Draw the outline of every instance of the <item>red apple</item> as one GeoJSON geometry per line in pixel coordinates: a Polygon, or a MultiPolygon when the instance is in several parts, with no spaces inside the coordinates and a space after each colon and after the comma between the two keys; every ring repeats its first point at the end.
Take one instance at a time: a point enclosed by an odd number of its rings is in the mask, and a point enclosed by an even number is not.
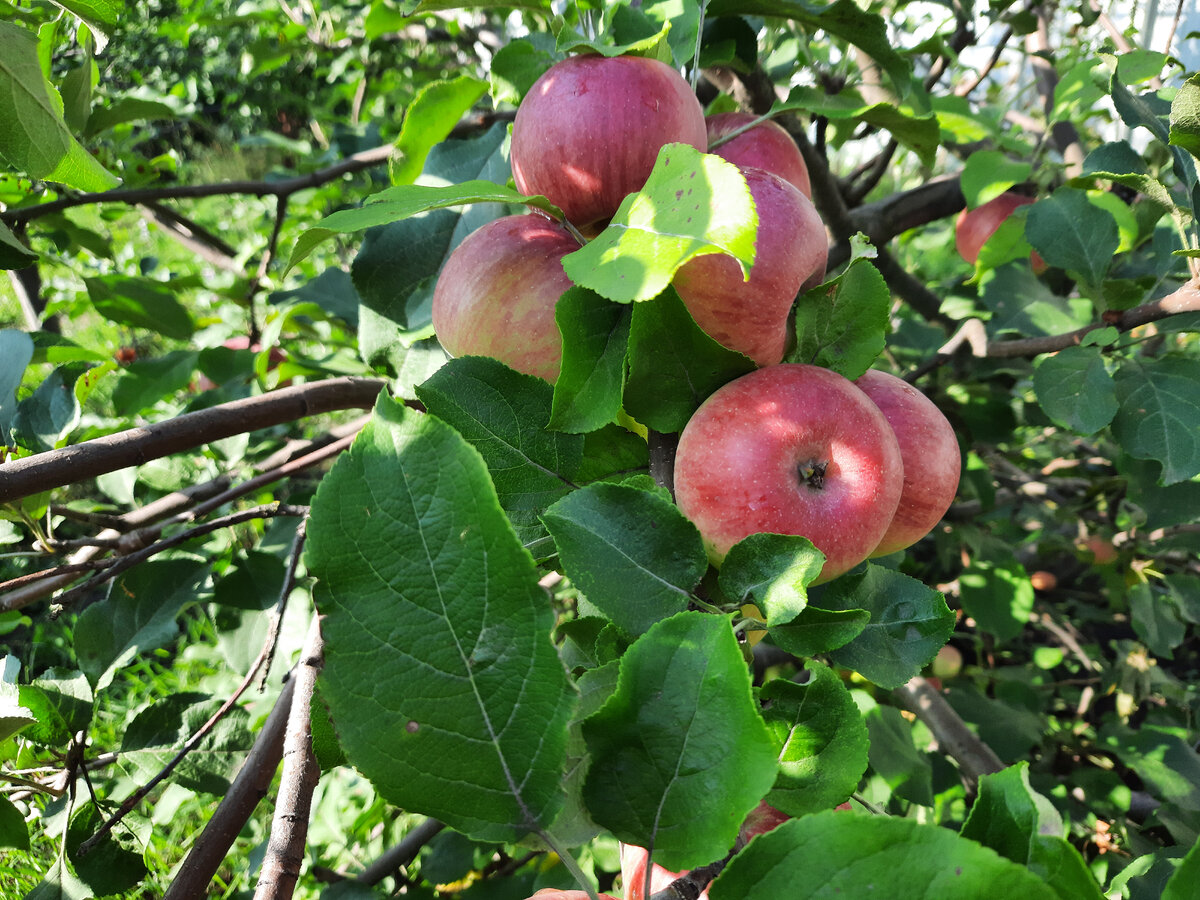
{"type": "MultiPolygon", "coordinates": [[[[789,182],[811,199],[812,194],[810,180],[806,165],[795,142],[783,127],[771,120],[765,120],[709,151],[735,164],[763,169],[777,175],[789,182]]],[[[713,115],[706,118],[709,146],[726,135],[755,121],[758,117],[750,113],[732,112],[713,115]]]]}
{"type": "Polygon", "coordinates": [[[904,549],[928,534],[946,512],[956,493],[961,471],[961,456],[954,430],[937,406],[916,388],[896,376],[877,370],[869,370],[854,383],[880,408],[896,436],[903,461],[903,490],[894,518],[871,557],[879,557],[904,549]]]}
{"type": "Polygon", "coordinates": [[[830,580],[863,561],[879,543],[893,519],[903,488],[903,465],[897,439],[880,409],[848,379],[827,369],[803,364],[782,364],[753,371],[719,388],[699,408],[682,431],[676,455],[674,484],[678,506],[699,530],[713,563],[719,565],[732,545],[752,533],[766,532],[808,536],[827,558],[817,583],[830,580]]]}
{"type": "Polygon", "coordinates": [[[554,382],[561,364],[561,338],[554,319],[555,305],[563,292],[572,286],[561,265],[562,256],[580,248],[578,242],[563,225],[536,213],[498,218],[471,233],[449,256],[435,286],[432,311],[433,325],[441,344],[452,356],[479,355],[497,358],[512,368],[554,382]]]}
{"type": "Polygon", "coordinates": [[[824,226],[812,202],[789,182],[762,169],[739,166],[751,191],[759,221],[755,247],[755,261],[747,281],[733,258],[722,254],[705,255],[689,261],[675,274],[674,286],[698,325],[718,342],[751,358],[760,367],[780,362],[787,350],[789,313],[798,293],[819,283],[824,278],[828,244],[824,226]]]}
{"type": "Polygon", "coordinates": [[[611,218],[626,195],[641,189],[651,172],[661,146],[673,142],[684,142],[702,151],[708,146],[703,110],[687,82],[669,65],[647,57],[574,56],[549,68],[535,83],[518,108],[512,131],[511,160],[516,188],[529,195],[541,194],[562,209],[568,221],[586,233],[611,218]]]}
{"type": "MultiPolygon", "coordinates": [[[[1034,202],[1034,198],[1009,191],[973,209],[965,209],[960,212],[955,225],[956,248],[965,261],[972,265],[976,263],[981,247],[1009,216],[1019,207],[1034,202]]],[[[1046,270],[1047,264],[1035,250],[1031,255],[1031,264],[1035,272],[1040,273],[1046,270]]]]}

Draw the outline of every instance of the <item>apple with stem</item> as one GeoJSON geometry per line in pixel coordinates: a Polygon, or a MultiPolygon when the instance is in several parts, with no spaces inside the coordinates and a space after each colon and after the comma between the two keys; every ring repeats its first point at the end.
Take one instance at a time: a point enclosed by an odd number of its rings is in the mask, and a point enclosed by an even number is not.
{"type": "Polygon", "coordinates": [[[432,313],[434,329],[443,347],[453,356],[476,355],[494,357],[514,369],[554,382],[561,364],[561,338],[554,317],[555,305],[562,293],[573,285],[561,266],[562,257],[580,247],[578,240],[562,224],[537,213],[498,218],[469,234],[445,262],[434,291],[432,313]]]}
{"type": "MultiPolygon", "coordinates": [[[[1035,202],[1034,198],[1008,191],[973,209],[963,209],[957,217],[955,225],[955,237],[956,249],[965,261],[972,265],[976,264],[981,248],[1007,218],[1019,207],[1035,202]]],[[[1033,251],[1030,257],[1031,265],[1035,273],[1044,272],[1048,266],[1037,252],[1033,251]]]]}
{"type": "Polygon", "coordinates": [[[827,558],[816,583],[828,581],[863,561],[879,544],[894,517],[903,487],[903,465],[896,437],[880,409],[849,380],[830,370],[806,364],[781,364],[756,370],[717,389],[695,412],[681,433],[675,460],[674,485],[678,506],[700,531],[711,560],[718,566],[734,543],[751,534],[765,532],[807,536],[827,558]]]}
{"type": "Polygon", "coordinates": [[[678,269],[672,284],[698,325],[716,341],[751,358],[759,366],[778,364],[784,356],[790,336],[788,321],[791,308],[799,292],[820,283],[824,276],[829,244],[822,219],[810,200],[789,182],[763,169],[739,166],[750,190],[758,217],[754,263],[747,280],[734,258],[723,254],[708,254],[691,260],[678,269]]]}
{"type": "Polygon", "coordinates": [[[897,438],[903,462],[903,488],[896,512],[886,532],[870,556],[879,557],[907,548],[930,532],[946,512],[955,497],[961,473],[961,456],[955,432],[945,416],[929,398],[901,378],[879,370],[869,370],[854,382],[882,411],[897,438]]]}
{"type": "Polygon", "coordinates": [[[555,64],[537,80],[518,107],[512,131],[511,160],[516,187],[527,195],[544,195],[562,210],[567,220],[586,235],[596,233],[614,214],[625,196],[644,187],[663,144],[684,142],[702,151],[708,147],[703,110],[691,88],[677,71],[661,61],[644,57],[579,55],[555,64]]]}
{"type": "Polygon", "coordinates": [[[811,199],[812,193],[810,179],[807,167],[796,143],[782,126],[770,119],[758,121],[759,117],[749,113],[731,112],[707,116],[706,122],[710,152],[738,165],[760,168],[782,177],[811,199]],[[747,128],[731,137],[726,136],[747,128]]]}

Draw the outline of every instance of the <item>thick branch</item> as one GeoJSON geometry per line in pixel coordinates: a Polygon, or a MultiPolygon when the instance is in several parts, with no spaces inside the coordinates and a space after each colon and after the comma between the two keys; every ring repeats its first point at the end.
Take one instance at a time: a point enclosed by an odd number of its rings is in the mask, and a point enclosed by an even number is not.
{"type": "Polygon", "coordinates": [[[267,794],[283,752],[284,735],[294,695],[295,678],[287,681],[240,771],[181,865],[173,882],[164,894],[163,900],[199,900],[207,896],[208,886],[234,842],[257,805],[267,794]]]}
{"type": "Polygon", "coordinates": [[[293,680],[296,686],[286,732],[281,780],[271,832],[255,894],[255,900],[284,900],[292,896],[303,863],[312,796],[320,775],[312,744],[311,721],[311,703],[317,677],[323,665],[323,643],[320,632],[320,616],[313,619],[293,680]]]}
{"type": "Polygon", "coordinates": [[[972,732],[944,698],[922,676],[917,676],[894,692],[901,702],[927,726],[943,751],[957,762],[970,790],[974,790],[980,776],[997,772],[1005,767],[994,751],[972,732]]]}
{"type": "Polygon", "coordinates": [[[0,502],[12,501],[43,491],[195,448],[217,440],[336,410],[371,408],[384,384],[382,380],[346,377],[278,389],[265,395],[242,399],[179,416],[171,420],[110,435],[0,465],[0,502]]]}

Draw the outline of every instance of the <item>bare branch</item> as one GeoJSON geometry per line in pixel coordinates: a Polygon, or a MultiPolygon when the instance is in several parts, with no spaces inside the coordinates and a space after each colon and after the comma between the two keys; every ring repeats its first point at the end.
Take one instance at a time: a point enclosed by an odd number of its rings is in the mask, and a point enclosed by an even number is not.
{"type": "Polygon", "coordinates": [[[257,805],[267,794],[283,752],[284,735],[294,695],[295,678],[286,682],[240,771],[177,871],[176,877],[164,895],[163,900],[201,900],[208,895],[208,886],[235,840],[257,805]]]}
{"type": "Polygon", "coordinates": [[[312,746],[311,719],[311,703],[317,677],[323,665],[323,643],[320,632],[320,616],[313,619],[294,678],[296,686],[286,732],[281,780],[271,832],[255,894],[255,900],[286,900],[292,896],[303,863],[312,796],[320,774],[312,746]]]}
{"type": "Polygon", "coordinates": [[[353,377],[344,377],[279,389],[260,396],[245,398],[183,415],[167,421],[87,441],[58,450],[49,451],[0,465],[0,503],[15,500],[44,490],[87,479],[178,452],[193,449],[216,440],[340,409],[370,409],[385,384],[382,380],[353,377]]]}
{"type": "Polygon", "coordinates": [[[918,676],[894,691],[895,696],[927,726],[936,739],[941,750],[957,762],[969,789],[974,791],[981,776],[998,772],[1004,768],[1003,763],[995,753],[970,730],[941,694],[934,689],[925,678],[918,676]]]}
{"type": "Polygon", "coordinates": [[[355,880],[368,885],[375,885],[415,859],[420,850],[424,846],[439,832],[444,828],[444,824],[429,817],[412,829],[394,846],[365,868],[355,880]]]}

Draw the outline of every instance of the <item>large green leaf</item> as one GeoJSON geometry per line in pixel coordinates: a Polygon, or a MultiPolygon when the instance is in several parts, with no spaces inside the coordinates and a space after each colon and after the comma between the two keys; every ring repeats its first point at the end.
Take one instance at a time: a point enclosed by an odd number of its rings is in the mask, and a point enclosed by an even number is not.
{"type": "Polygon", "coordinates": [[[933,165],[940,142],[940,129],[937,117],[929,110],[919,112],[909,106],[882,102],[868,103],[855,91],[847,89],[832,95],[824,89],[810,86],[800,86],[792,89],[785,103],[775,105],[772,112],[798,109],[833,120],[853,120],[888,131],[901,143],[913,150],[925,165],[933,165]]]}
{"type": "Polygon", "coordinates": [[[1045,879],[1061,900],[1102,900],[1103,894],[1079,853],[1064,837],[1065,830],[1061,817],[1050,801],[1035,792],[1029,782],[1028,764],[1022,763],[999,773],[981,776],[977,795],[961,831],[962,836],[977,841],[1045,879]]]}
{"type": "Polygon", "coordinates": [[[570,492],[584,453],[582,436],[548,432],[543,426],[550,415],[552,388],[543,380],[511,370],[497,360],[480,357],[453,359],[417,388],[417,395],[429,411],[451,425],[480,452],[488,467],[501,506],[508,515],[519,539],[539,557],[553,551],[542,543],[548,536],[539,516],[553,503],[570,492]]]}
{"type": "Polygon", "coordinates": [[[623,841],[651,849],[655,860],[672,870],[701,865],[723,856],[733,844],[743,819],[767,792],[775,778],[775,746],[751,696],[749,674],[727,618],[695,612],[684,612],[658,623],[632,645],[621,660],[617,690],[598,712],[583,722],[583,732],[593,759],[584,786],[584,797],[592,817],[623,841]]]}
{"type": "Polygon", "coordinates": [[[391,164],[391,178],[394,185],[412,184],[421,173],[428,154],[434,145],[445,138],[462,117],[487,90],[487,83],[466,74],[454,78],[432,82],[421,89],[406,111],[400,135],[395,146],[395,155],[391,164]]]}
{"type": "Polygon", "coordinates": [[[641,634],[658,621],[687,608],[691,594],[709,566],[698,531],[668,499],[630,486],[597,482],[568,495],[550,507],[542,518],[552,534],[565,573],[603,613],[624,631],[632,635],[641,634]]]}
{"type": "Polygon", "coordinates": [[[187,341],[192,335],[196,327],[187,308],[178,298],[175,291],[167,284],[147,278],[113,274],[84,279],[93,306],[99,314],[115,324],[147,329],[170,338],[187,341]]]}
{"type": "Polygon", "coordinates": [[[834,281],[808,292],[799,299],[795,308],[796,347],[787,357],[788,361],[819,365],[833,370],[852,380],[862,375],[883,350],[890,323],[891,292],[881,274],[867,259],[857,259],[834,281]]]}
{"type": "Polygon", "coordinates": [[[28,707],[21,705],[19,690],[16,680],[21,665],[18,657],[6,655],[0,658],[0,741],[6,740],[13,735],[38,723],[38,719],[28,707]]]}
{"type": "Polygon", "coordinates": [[[735,602],[753,602],[763,614],[769,627],[790,623],[804,611],[807,605],[807,587],[819,576],[825,557],[805,536],[759,533],[750,535],[734,544],[722,563],[719,578],[721,589],[735,602]]]}
{"type": "Polygon", "coordinates": [[[703,153],[686,144],[672,143],[664,145],[642,190],[625,198],[607,228],[587,245],[563,258],[563,268],[574,283],[618,302],[644,301],[655,297],[667,287],[678,268],[695,257],[715,253],[729,253],[747,273],[754,260],[757,217],[748,186],[735,166],[714,155],[703,153]]]}
{"type": "Polygon", "coordinates": [[[1200,156],[1200,75],[1192,75],[1179,89],[1172,102],[1170,120],[1170,143],[1184,148],[1194,156],[1200,156]]]}
{"type": "Polygon", "coordinates": [[[832,582],[821,596],[819,606],[824,609],[840,610],[866,609],[871,615],[870,622],[856,638],[831,653],[830,658],[837,664],[855,670],[880,686],[894,688],[906,682],[930,662],[952,633],[955,620],[941,593],[912,578],[878,565],[868,564],[864,570],[848,574],[832,582]]]}
{"type": "Polygon", "coordinates": [[[39,255],[19,240],[7,225],[0,223],[0,269],[16,269],[28,266],[39,259],[39,255]]]}
{"type": "Polygon", "coordinates": [[[385,396],[379,399],[370,423],[324,479],[313,502],[306,556],[308,569],[318,580],[315,597],[322,619],[327,659],[320,685],[347,758],[370,779],[384,798],[408,811],[430,815],[478,840],[511,841],[548,827],[564,804],[560,777],[565,760],[568,725],[577,699],[549,636],[554,616],[530,556],[522,547],[501,508],[481,455],[443,421],[412,411],[385,396]]]}
{"type": "Polygon", "coordinates": [[[919,824],[912,818],[858,815],[829,811],[784,822],[772,831],[757,837],[733,859],[709,889],[711,900],[805,900],[835,896],[852,897],[886,896],[891,900],[975,900],[979,898],[1021,898],[1025,900],[1057,900],[1054,891],[1027,869],[941,826],[919,824]]]}
{"type": "Polygon", "coordinates": [[[1038,400],[1046,414],[1060,424],[1084,434],[1092,434],[1111,422],[1118,409],[1115,384],[1098,347],[1068,347],[1053,355],[1043,357],[1037,362],[1033,381],[1038,400]]]}
{"type": "Polygon", "coordinates": [[[1034,606],[1034,591],[1027,572],[1012,552],[1006,548],[992,556],[977,555],[959,577],[962,605],[966,614],[975,618],[980,628],[1004,642],[1017,637],[1028,623],[1034,606]]]}
{"type": "Polygon", "coordinates": [[[1117,396],[1120,406],[1112,423],[1113,433],[1125,451],[1136,458],[1158,460],[1162,465],[1161,484],[1170,485],[1188,480],[1200,473],[1200,393],[1195,388],[1200,382],[1200,359],[1177,356],[1159,358],[1133,357],[1122,364],[1116,375],[1117,396]]]}
{"type": "Polygon", "coordinates": [[[6,123],[0,130],[0,155],[13,167],[32,177],[60,183],[85,191],[101,191],[117,186],[121,181],[106,169],[74,139],[63,118],[62,101],[45,82],[37,53],[37,38],[34,33],[9,22],[0,22],[0,122],[6,123]]]}
{"type": "Polygon", "coordinates": [[[1030,177],[1031,163],[1010,159],[1003,151],[992,149],[974,151],[964,163],[960,183],[969,208],[973,209],[1001,195],[1014,185],[1030,177]]]}
{"type": "Polygon", "coordinates": [[[803,684],[776,678],[763,688],[760,699],[765,703],[764,717],[778,749],[779,770],[774,787],[766,798],[770,804],[791,816],[801,816],[831,808],[847,800],[857,787],[867,768],[868,734],[857,705],[836,673],[819,661],[811,660],[804,666],[809,679],[803,684]]]}
{"type": "Polygon", "coordinates": [[[673,288],[669,288],[652,301],[636,304],[632,311],[627,359],[628,371],[624,394],[624,409],[635,419],[653,430],[665,433],[680,432],[700,404],[719,387],[737,377],[754,370],[755,366],[750,359],[721,345],[700,329],[673,288]]]}
{"type": "Polygon", "coordinates": [[[555,319],[562,337],[562,361],[560,373],[554,387],[553,409],[549,426],[560,431],[579,433],[595,431],[616,420],[621,409],[631,317],[629,307],[614,303],[585,288],[572,287],[561,296],[555,308],[555,319]]]}
{"type": "Polygon", "coordinates": [[[7,442],[9,438],[8,433],[18,408],[16,393],[21,384],[26,369],[32,360],[34,352],[34,342],[27,333],[13,329],[0,330],[0,441],[7,442]]]}
{"type": "Polygon", "coordinates": [[[1112,215],[1089,201],[1085,192],[1064,186],[1050,196],[1033,204],[1027,215],[1025,233],[1030,243],[1048,264],[1078,273],[1091,285],[1098,285],[1107,273],[1120,242],[1118,227],[1112,215]]]}

